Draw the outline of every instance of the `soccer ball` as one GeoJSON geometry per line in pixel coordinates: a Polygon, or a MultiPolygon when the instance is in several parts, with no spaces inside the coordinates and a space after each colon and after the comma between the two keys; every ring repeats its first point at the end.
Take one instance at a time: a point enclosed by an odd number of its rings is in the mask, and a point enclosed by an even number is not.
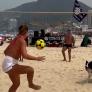
{"type": "Polygon", "coordinates": [[[43,49],[46,45],[45,41],[42,39],[38,39],[36,42],[36,48],[39,49],[43,49]]]}

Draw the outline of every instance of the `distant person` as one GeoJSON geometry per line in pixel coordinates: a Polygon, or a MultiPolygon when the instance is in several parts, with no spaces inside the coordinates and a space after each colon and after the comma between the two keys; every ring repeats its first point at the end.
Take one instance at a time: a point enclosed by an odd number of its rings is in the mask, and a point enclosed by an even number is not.
{"type": "Polygon", "coordinates": [[[71,30],[68,30],[64,37],[64,43],[62,49],[63,59],[64,57],[63,61],[68,61],[66,60],[65,51],[68,49],[69,63],[71,60],[71,49],[74,45],[75,41],[74,42],[74,38],[71,32],[71,30]]]}
{"type": "Polygon", "coordinates": [[[41,87],[42,86],[36,85],[33,83],[34,69],[32,67],[24,65],[19,65],[18,62],[19,58],[23,57],[24,58],[30,60],[34,60],[41,61],[45,59],[44,56],[33,56],[28,54],[26,48],[26,44],[25,39],[28,35],[28,29],[27,25],[21,25],[19,28],[19,33],[11,42],[5,50],[4,52],[5,56],[2,66],[4,72],[8,74],[10,79],[12,82],[13,83],[11,87],[10,87],[8,92],[16,92],[16,91],[20,84],[20,74],[27,74],[27,78],[29,87],[35,89],[35,90],[39,90],[41,87]]]}
{"type": "Polygon", "coordinates": [[[26,42],[27,47],[29,45],[28,40],[28,35],[25,40],[26,42]]]}
{"type": "Polygon", "coordinates": [[[45,30],[43,29],[39,30],[41,31],[40,38],[43,39],[44,39],[45,35],[45,30]]]}
{"type": "Polygon", "coordinates": [[[82,44],[81,42],[81,47],[86,47],[91,44],[91,40],[89,38],[87,34],[86,34],[83,39],[82,44]]]}

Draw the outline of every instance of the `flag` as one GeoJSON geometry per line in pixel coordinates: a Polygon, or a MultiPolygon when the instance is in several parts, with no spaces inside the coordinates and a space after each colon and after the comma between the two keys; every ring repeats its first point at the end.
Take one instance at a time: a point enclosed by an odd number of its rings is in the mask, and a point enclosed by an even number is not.
{"type": "Polygon", "coordinates": [[[82,7],[81,9],[80,3],[76,0],[75,0],[73,10],[73,16],[76,20],[80,22],[85,18],[87,14],[85,13],[80,13],[83,12],[82,7]]]}

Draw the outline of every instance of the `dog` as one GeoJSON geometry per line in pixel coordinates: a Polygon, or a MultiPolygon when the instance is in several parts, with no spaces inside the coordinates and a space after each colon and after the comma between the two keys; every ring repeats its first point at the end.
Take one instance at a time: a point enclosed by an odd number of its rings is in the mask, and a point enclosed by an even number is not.
{"type": "Polygon", "coordinates": [[[92,61],[88,61],[90,62],[86,61],[85,66],[85,68],[88,73],[88,83],[92,75],[92,61]]]}

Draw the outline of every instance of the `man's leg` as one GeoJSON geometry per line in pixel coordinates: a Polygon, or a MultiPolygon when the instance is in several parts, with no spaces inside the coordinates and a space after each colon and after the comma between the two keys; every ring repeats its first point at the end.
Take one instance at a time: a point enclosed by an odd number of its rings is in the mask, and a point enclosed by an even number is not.
{"type": "Polygon", "coordinates": [[[69,47],[68,50],[69,62],[71,61],[71,47],[69,47]]]}
{"type": "Polygon", "coordinates": [[[31,67],[23,65],[16,65],[13,67],[16,67],[16,72],[19,74],[27,74],[27,78],[28,82],[30,88],[32,88],[36,90],[38,90],[42,87],[41,86],[33,84],[33,79],[34,73],[34,69],[31,67]]]}
{"type": "Polygon", "coordinates": [[[20,78],[19,74],[18,74],[13,70],[9,70],[11,71],[7,72],[9,76],[9,77],[12,82],[13,83],[11,87],[10,87],[8,92],[16,92],[16,91],[20,84],[20,78]]]}
{"type": "Polygon", "coordinates": [[[68,49],[65,47],[63,47],[62,50],[62,54],[64,59],[62,60],[65,61],[66,61],[65,51],[68,49]]]}

